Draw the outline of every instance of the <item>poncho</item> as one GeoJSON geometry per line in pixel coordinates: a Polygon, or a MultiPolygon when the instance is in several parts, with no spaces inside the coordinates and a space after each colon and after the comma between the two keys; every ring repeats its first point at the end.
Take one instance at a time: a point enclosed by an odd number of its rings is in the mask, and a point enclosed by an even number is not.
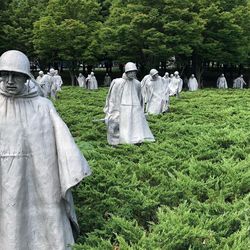
{"type": "Polygon", "coordinates": [[[193,77],[190,77],[188,83],[188,87],[190,91],[194,91],[198,90],[198,83],[196,78],[195,77],[191,78],[193,77]]]}
{"type": "Polygon", "coordinates": [[[78,76],[77,79],[79,86],[79,87],[86,88],[86,78],[82,75],[83,76],[78,76]]]}
{"type": "Polygon", "coordinates": [[[90,170],[87,163],[75,143],[66,125],[60,118],[52,104],[48,99],[38,96],[34,88],[30,92],[28,89],[21,95],[13,97],[4,92],[0,85],[0,181],[1,185],[0,214],[0,241],[1,249],[6,250],[64,250],[72,249],[68,246],[74,243],[73,234],[77,233],[78,227],[70,188],[79,183],[82,179],[90,174],[90,170]]]}
{"type": "Polygon", "coordinates": [[[225,77],[219,77],[217,80],[217,87],[220,88],[226,88],[227,90],[228,87],[227,82],[225,77]]]}
{"type": "Polygon", "coordinates": [[[89,75],[86,79],[87,88],[92,90],[93,89],[98,89],[98,84],[95,76],[93,76],[89,75]]]}
{"type": "Polygon", "coordinates": [[[235,79],[233,85],[234,89],[235,88],[243,89],[244,85],[246,85],[246,83],[242,77],[239,77],[235,79]]]}
{"type": "Polygon", "coordinates": [[[108,128],[108,133],[107,135],[108,143],[112,145],[121,144],[133,144],[140,143],[146,141],[154,141],[154,137],[150,130],[143,111],[142,106],[142,100],[140,83],[137,79],[130,80],[126,78],[119,78],[113,80],[111,84],[109,92],[106,100],[106,104],[104,110],[106,114],[105,120],[108,128]]]}
{"type": "Polygon", "coordinates": [[[167,93],[168,93],[163,81],[161,77],[159,75],[156,79],[152,79],[152,77],[150,76],[147,88],[147,97],[146,112],[150,113],[151,114],[159,114],[167,111],[168,107],[167,105],[168,99],[167,101],[168,96],[167,93]]]}
{"type": "Polygon", "coordinates": [[[183,82],[181,78],[179,77],[175,77],[171,78],[171,80],[168,87],[169,87],[169,95],[172,96],[177,94],[180,93],[180,92],[182,89],[183,82]]]}

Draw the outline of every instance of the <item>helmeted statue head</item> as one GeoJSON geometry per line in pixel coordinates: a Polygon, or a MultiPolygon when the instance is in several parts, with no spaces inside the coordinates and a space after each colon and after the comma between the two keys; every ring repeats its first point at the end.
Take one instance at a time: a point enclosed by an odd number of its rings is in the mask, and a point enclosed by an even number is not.
{"type": "Polygon", "coordinates": [[[43,71],[39,71],[39,75],[42,76],[44,75],[44,72],[43,71]]]}
{"type": "Polygon", "coordinates": [[[169,73],[167,71],[164,76],[167,77],[169,77],[169,73]]]}
{"type": "Polygon", "coordinates": [[[221,77],[224,77],[224,74],[222,72],[221,77]]]}
{"type": "Polygon", "coordinates": [[[1,84],[1,88],[4,93],[15,96],[24,93],[26,89],[25,83],[29,78],[33,78],[32,74],[30,72],[30,63],[26,55],[19,51],[15,50],[9,50],[2,54],[0,58],[0,66],[1,84]]]}
{"type": "Polygon", "coordinates": [[[150,72],[150,76],[153,78],[151,79],[156,79],[158,76],[158,71],[155,69],[151,69],[150,72]]]}
{"type": "Polygon", "coordinates": [[[178,76],[179,74],[178,70],[177,72],[176,70],[174,73],[175,76],[178,76]]]}
{"type": "Polygon", "coordinates": [[[125,64],[125,72],[128,78],[128,79],[132,79],[136,77],[137,68],[135,63],[131,62],[129,62],[125,64]]]}
{"type": "Polygon", "coordinates": [[[21,73],[27,76],[29,77],[27,78],[33,78],[33,77],[30,71],[30,64],[29,60],[25,54],[19,51],[15,50],[10,50],[3,53],[0,58],[0,71],[8,71],[21,73]]]}
{"type": "Polygon", "coordinates": [[[55,71],[54,68],[52,68],[49,70],[49,74],[53,76],[55,75],[55,71]]]}
{"type": "Polygon", "coordinates": [[[94,72],[91,72],[90,75],[93,76],[94,76],[94,72]]]}
{"type": "Polygon", "coordinates": [[[129,72],[130,71],[137,71],[137,69],[136,64],[132,62],[129,62],[125,64],[125,73],[129,72]]]}
{"type": "Polygon", "coordinates": [[[159,73],[158,72],[156,69],[151,69],[150,71],[150,75],[153,76],[159,73]]]}
{"type": "Polygon", "coordinates": [[[191,77],[194,78],[195,77],[194,74],[191,74],[191,77]]]}

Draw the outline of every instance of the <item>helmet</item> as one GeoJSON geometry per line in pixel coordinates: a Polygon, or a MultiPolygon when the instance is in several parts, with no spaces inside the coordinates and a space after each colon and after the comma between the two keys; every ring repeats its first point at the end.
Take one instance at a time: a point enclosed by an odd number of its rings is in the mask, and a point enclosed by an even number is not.
{"type": "Polygon", "coordinates": [[[30,78],[33,78],[32,74],[30,72],[30,64],[29,60],[25,54],[17,50],[10,50],[3,53],[0,58],[0,71],[11,71],[25,74],[26,75],[30,78]]]}
{"type": "Polygon", "coordinates": [[[150,71],[150,75],[153,76],[159,73],[158,72],[156,69],[151,69],[150,71]]]}
{"type": "Polygon", "coordinates": [[[45,74],[44,73],[43,71],[39,71],[39,75],[41,74],[45,74]]]}
{"type": "Polygon", "coordinates": [[[176,71],[175,70],[174,75],[179,75],[179,73],[180,72],[176,71]]]}
{"type": "Polygon", "coordinates": [[[129,72],[130,71],[137,71],[137,68],[135,64],[131,62],[129,62],[125,64],[125,73],[129,72]]]}
{"type": "Polygon", "coordinates": [[[94,74],[94,72],[92,72],[89,74],[93,76],[94,74]]]}
{"type": "Polygon", "coordinates": [[[165,72],[165,76],[169,76],[169,73],[167,72],[165,72]]]}
{"type": "Polygon", "coordinates": [[[55,74],[55,72],[54,68],[51,68],[49,71],[50,74],[55,74]]]}

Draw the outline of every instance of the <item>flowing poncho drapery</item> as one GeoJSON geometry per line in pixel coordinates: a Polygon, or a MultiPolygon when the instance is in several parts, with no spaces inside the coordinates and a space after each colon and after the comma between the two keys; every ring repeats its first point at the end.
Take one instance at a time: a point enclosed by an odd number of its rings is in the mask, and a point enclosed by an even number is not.
{"type": "Polygon", "coordinates": [[[87,88],[92,90],[93,89],[98,89],[98,84],[95,76],[93,76],[89,75],[86,79],[87,88]]]}
{"type": "Polygon", "coordinates": [[[0,216],[0,239],[1,249],[8,250],[65,250],[72,249],[68,246],[74,243],[73,234],[78,231],[78,227],[70,188],[79,183],[82,179],[90,174],[90,170],[86,161],[77,147],[67,127],[58,115],[52,104],[48,99],[38,96],[33,88],[31,92],[27,89],[25,93],[15,98],[3,92],[0,87],[0,178],[1,192],[0,207],[1,211],[0,216]]]}
{"type": "Polygon", "coordinates": [[[49,73],[44,75],[42,75],[44,76],[40,79],[39,84],[40,85],[44,95],[44,97],[47,97],[51,95],[51,88],[53,84],[53,78],[49,73]]]}
{"type": "Polygon", "coordinates": [[[198,83],[196,78],[194,77],[190,77],[188,83],[189,92],[190,91],[194,91],[198,90],[198,83]]]}
{"type": "Polygon", "coordinates": [[[226,88],[227,90],[228,87],[227,82],[225,77],[219,77],[217,80],[217,87],[220,88],[226,88]]]}
{"type": "Polygon", "coordinates": [[[108,130],[107,135],[108,143],[112,145],[123,144],[133,144],[140,143],[146,141],[154,141],[154,137],[150,130],[143,111],[142,106],[142,100],[140,83],[137,79],[129,80],[125,76],[125,79],[123,78],[114,79],[111,84],[109,92],[106,100],[106,104],[104,110],[106,114],[105,120],[107,125],[108,130]]]}
{"type": "Polygon", "coordinates": [[[239,77],[235,79],[233,84],[233,88],[236,88],[243,89],[244,85],[246,85],[246,83],[242,77],[239,77]]]}
{"type": "Polygon", "coordinates": [[[111,82],[111,77],[109,75],[105,75],[104,80],[104,86],[110,86],[111,82]]]}
{"type": "Polygon", "coordinates": [[[61,76],[57,74],[57,75],[54,76],[54,82],[56,87],[57,87],[56,91],[61,91],[61,87],[63,83],[61,76]]]}
{"type": "Polygon", "coordinates": [[[83,76],[78,76],[77,79],[79,86],[79,87],[86,88],[86,78],[82,75],[83,76]]]}
{"type": "Polygon", "coordinates": [[[148,98],[147,97],[147,85],[148,85],[151,78],[152,77],[148,74],[149,75],[145,75],[141,81],[141,91],[144,104],[145,103],[146,103],[148,98]]]}
{"type": "Polygon", "coordinates": [[[174,77],[176,76],[172,77],[170,82],[169,85],[169,95],[172,96],[177,94],[181,92],[183,84],[183,82],[181,78],[179,77],[174,77]]]}
{"type": "Polygon", "coordinates": [[[168,101],[167,99],[168,95],[168,89],[165,88],[165,85],[161,77],[159,75],[156,79],[152,79],[152,77],[148,78],[150,79],[147,85],[147,90],[146,88],[147,93],[147,97],[146,112],[152,114],[159,114],[167,111],[168,107],[167,105],[168,101]]]}
{"type": "Polygon", "coordinates": [[[170,81],[171,83],[171,78],[169,76],[166,76],[162,77],[162,78],[164,85],[165,88],[167,93],[167,89],[169,88],[170,81]]]}

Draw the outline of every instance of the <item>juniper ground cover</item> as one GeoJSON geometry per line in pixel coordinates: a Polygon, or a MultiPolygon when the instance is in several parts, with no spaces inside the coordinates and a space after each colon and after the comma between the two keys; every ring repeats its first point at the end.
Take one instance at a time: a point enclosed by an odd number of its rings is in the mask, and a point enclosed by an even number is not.
{"type": "Polygon", "coordinates": [[[198,249],[211,249],[215,250],[228,249],[241,250],[250,249],[250,100],[250,90],[223,90],[207,89],[195,92],[184,92],[179,100],[172,98],[170,113],[157,116],[149,116],[148,121],[151,129],[156,139],[156,143],[145,143],[140,146],[128,145],[122,145],[115,148],[107,145],[105,124],[96,120],[104,117],[103,108],[108,88],[102,88],[97,91],[89,91],[74,87],[65,87],[60,94],[60,99],[54,103],[58,111],[70,129],[77,143],[93,170],[93,174],[74,189],[74,199],[81,230],[81,234],[74,249],[79,250],[101,250],[118,249],[123,250],[198,249]]]}

